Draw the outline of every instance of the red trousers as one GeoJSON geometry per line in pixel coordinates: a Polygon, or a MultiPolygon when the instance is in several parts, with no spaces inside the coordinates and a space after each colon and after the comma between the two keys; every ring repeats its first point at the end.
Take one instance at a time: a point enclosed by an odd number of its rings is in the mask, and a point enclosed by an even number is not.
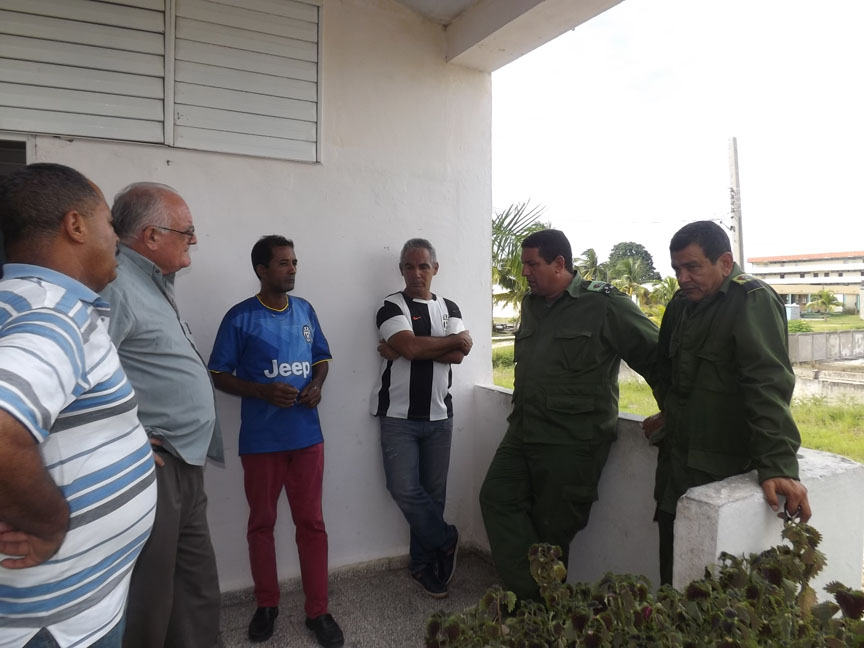
{"type": "Polygon", "coordinates": [[[278,607],[280,592],[276,564],[274,529],[277,516],[277,503],[283,487],[286,493],[296,531],[295,538],[297,544],[303,589],[306,598],[305,607],[306,617],[313,618],[328,612],[328,544],[321,506],[323,473],[323,442],[303,449],[279,452],[241,455],[246,496],[250,509],[247,532],[251,568],[257,605],[261,607],[278,607]]]}

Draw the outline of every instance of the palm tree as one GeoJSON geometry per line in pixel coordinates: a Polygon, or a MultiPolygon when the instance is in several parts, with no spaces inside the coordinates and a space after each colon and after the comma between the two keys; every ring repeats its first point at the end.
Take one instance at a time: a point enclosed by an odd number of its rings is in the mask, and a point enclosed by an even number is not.
{"type": "Polygon", "coordinates": [[[654,288],[650,295],[650,301],[655,304],[659,304],[666,305],[670,301],[672,297],[679,289],[677,278],[669,276],[654,282],[654,288]]]}
{"type": "Polygon", "coordinates": [[[493,293],[493,302],[498,303],[509,304],[518,310],[522,300],[529,290],[527,283],[521,272],[521,241],[531,233],[548,228],[547,224],[538,221],[545,209],[542,205],[529,208],[529,201],[523,203],[514,203],[504,210],[495,214],[492,227],[492,284],[502,290],[493,293]]]}
{"type": "Polygon", "coordinates": [[[643,308],[643,311],[647,317],[659,327],[660,326],[667,307],[665,303],[653,303],[655,304],[650,304],[643,308]]]}
{"type": "Polygon", "coordinates": [[[646,298],[648,291],[639,282],[639,278],[644,276],[644,265],[641,258],[633,256],[621,259],[614,269],[614,278],[612,282],[615,287],[635,299],[638,305],[646,298]]]}
{"type": "Polygon", "coordinates": [[[603,269],[603,264],[599,262],[596,252],[593,248],[588,248],[582,252],[582,256],[574,260],[574,264],[584,279],[589,280],[595,280],[599,279],[603,269]]]}
{"type": "Polygon", "coordinates": [[[808,311],[816,310],[818,312],[830,312],[836,306],[841,306],[842,304],[831,290],[823,289],[811,296],[812,300],[807,303],[806,307],[808,311]]]}

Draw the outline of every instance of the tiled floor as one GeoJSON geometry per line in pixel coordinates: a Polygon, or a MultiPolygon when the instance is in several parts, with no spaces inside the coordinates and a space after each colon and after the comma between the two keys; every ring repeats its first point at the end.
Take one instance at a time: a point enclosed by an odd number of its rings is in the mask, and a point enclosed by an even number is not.
{"type": "MultiPolygon", "coordinates": [[[[330,611],[343,629],[346,647],[361,648],[422,648],[426,619],[435,610],[457,611],[475,605],[487,588],[497,582],[493,568],[486,557],[464,551],[459,556],[456,572],[449,586],[450,595],[447,599],[436,600],[429,597],[413,582],[405,568],[339,577],[330,580],[330,611]]],[[[303,597],[301,590],[283,592],[273,637],[265,643],[253,644],[247,639],[247,628],[255,609],[255,602],[250,599],[223,606],[222,635],[225,648],[244,646],[314,648],[318,645],[304,624],[303,597]]]]}

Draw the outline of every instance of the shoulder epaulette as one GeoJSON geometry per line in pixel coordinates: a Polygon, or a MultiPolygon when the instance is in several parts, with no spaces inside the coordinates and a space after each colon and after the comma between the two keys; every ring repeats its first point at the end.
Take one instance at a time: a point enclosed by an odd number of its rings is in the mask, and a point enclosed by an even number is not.
{"type": "Polygon", "coordinates": [[[745,273],[742,273],[732,278],[731,281],[743,287],[749,292],[764,288],[764,284],[760,280],[753,276],[745,273]]]}
{"type": "Polygon", "coordinates": [[[585,287],[588,291],[601,293],[607,295],[613,294],[614,287],[609,283],[601,281],[589,281],[585,287]]]}

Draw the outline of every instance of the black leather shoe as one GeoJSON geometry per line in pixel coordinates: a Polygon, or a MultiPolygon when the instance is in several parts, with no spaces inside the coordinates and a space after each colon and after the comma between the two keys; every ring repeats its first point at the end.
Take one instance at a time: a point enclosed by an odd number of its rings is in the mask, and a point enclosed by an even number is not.
{"type": "Polygon", "coordinates": [[[325,648],[337,648],[343,646],[344,640],[343,633],[331,614],[327,613],[314,618],[306,618],[305,624],[309,629],[313,631],[319,644],[325,648]]]}
{"type": "Polygon", "coordinates": [[[265,641],[271,637],[273,633],[275,620],[278,615],[278,607],[258,607],[249,625],[248,634],[250,641],[255,642],[261,642],[265,641]]]}

